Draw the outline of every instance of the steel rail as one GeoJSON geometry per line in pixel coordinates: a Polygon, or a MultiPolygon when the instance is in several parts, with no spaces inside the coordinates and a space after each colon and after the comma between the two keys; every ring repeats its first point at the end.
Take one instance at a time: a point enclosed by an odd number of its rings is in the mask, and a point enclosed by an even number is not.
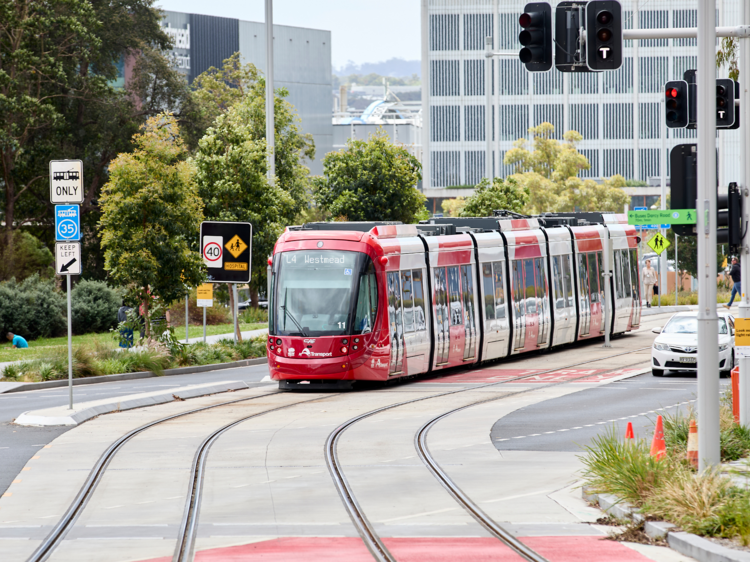
{"type": "Polygon", "coordinates": [[[75,498],[63,516],[48,535],[29,557],[28,562],[40,562],[45,561],[63,539],[67,532],[73,525],[93,494],[111,460],[122,447],[133,438],[146,430],[159,424],[185,416],[201,412],[215,408],[266,397],[282,393],[278,391],[202,407],[175,414],[150,422],[130,431],[118,439],[107,448],[90,471],[89,475],[75,498]]]}
{"type": "Polygon", "coordinates": [[[226,432],[245,421],[299,405],[327,399],[340,393],[325,396],[288,404],[246,416],[229,423],[211,433],[200,445],[196,452],[191,469],[190,485],[182,520],[179,528],[177,543],[173,557],[173,562],[189,562],[193,561],[197,527],[202,499],[203,484],[206,470],[205,468],[209,452],[214,443],[226,432]]]}
{"type": "MultiPolygon", "coordinates": [[[[397,561],[384,544],[361,508],[345,475],[338,457],[337,447],[342,434],[351,426],[369,417],[388,410],[422,401],[476,390],[522,380],[541,375],[630,354],[648,349],[652,346],[648,346],[627,351],[530,374],[510,378],[505,380],[413,399],[372,410],[354,417],[339,426],[330,433],[325,445],[325,453],[326,463],[335,485],[350,518],[367,548],[378,562],[394,562],[397,561]]],[[[536,390],[535,388],[515,392],[473,403],[459,409],[502,398],[536,390]]],[[[591,373],[583,376],[554,383],[542,385],[538,388],[546,388],[573,381],[592,377],[591,373]]],[[[533,553],[538,558],[526,558],[535,562],[547,562],[537,554],[533,553]]],[[[523,549],[531,551],[521,543],[523,549]]],[[[451,410],[447,415],[459,410],[451,410]]],[[[515,548],[519,554],[524,555],[515,548]]]]}

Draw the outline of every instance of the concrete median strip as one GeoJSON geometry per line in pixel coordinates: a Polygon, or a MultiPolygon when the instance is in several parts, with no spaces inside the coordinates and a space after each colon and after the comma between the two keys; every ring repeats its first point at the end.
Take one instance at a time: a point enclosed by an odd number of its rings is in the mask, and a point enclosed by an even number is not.
{"type": "Polygon", "coordinates": [[[63,406],[33,411],[23,412],[14,422],[15,424],[25,426],[74,426],[100,415],[125,410],[150,406],[181,400],[231,391],[246,389],[248,385],[242,381],[223,381],[219,382],[164,389],[153,392],[136,394],[126,396],[74,404],[73,410],[63,406]]]}

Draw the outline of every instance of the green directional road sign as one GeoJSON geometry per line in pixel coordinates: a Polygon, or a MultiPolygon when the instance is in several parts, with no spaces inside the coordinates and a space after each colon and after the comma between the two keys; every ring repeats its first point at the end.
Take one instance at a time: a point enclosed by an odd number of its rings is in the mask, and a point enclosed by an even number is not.
{"type": "Polygon", "coordinates": [[[671,225],[689,225],[696,224],[696,213],[695,209],[674,209],[670,210],[658,210],[628,211],[628,225],[650,225],[654,224],[671,225]]]}

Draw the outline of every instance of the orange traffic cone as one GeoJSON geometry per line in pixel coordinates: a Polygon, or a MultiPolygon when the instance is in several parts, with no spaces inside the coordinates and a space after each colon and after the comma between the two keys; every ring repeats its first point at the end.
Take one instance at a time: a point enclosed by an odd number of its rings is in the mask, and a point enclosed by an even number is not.
{"type": "Polygon", "coordinates": [[[697,426],[695,420],[691,420],[689,429],[689,433],[687,443],[687,460],[694,468],[698,469],[698,441],[697,426]]]}
{"type": "Polygon", "coordinates": [[[634,439],[634,433],[633,429],[632,422],[628,422],[626,430],[625,437],[627,439],[634,439]]]}
{"type": "Polygon", "coordinates": [[[654,435],[650,451],[650,455],[660,461],[666,454],[666,448],[663,431],[663,422],[662,417],[660,414],[657,418],[654,435]]]}

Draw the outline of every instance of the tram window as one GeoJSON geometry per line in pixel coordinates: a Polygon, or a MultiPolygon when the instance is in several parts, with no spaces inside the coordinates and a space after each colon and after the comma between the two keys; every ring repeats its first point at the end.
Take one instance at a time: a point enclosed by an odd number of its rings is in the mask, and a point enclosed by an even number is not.
{"type": "Polygon", "coordinates": [[[633,298],[635,301],[640,302],[640,278],[638,268],[638,258],[636,249],[631,249],[630,252],[631,280],[630,286],[631,284],[633,298]]]}
{"type": "Polygon", "coordinates": [[[388,303],[389,321],[391,336],[395,338],[402,332],[402,314],[401,293],[399,283],[399,276],[398,272],[390,272],[387,274],[388,294],[388,303]]]}
{"type": "Polygon", "coordinates": [[[598,264],[598,280],[600,289],[600,299],[603,303],[604,300],[605,286],[605,279],[604,274],[605,272],[604,267],[603,252],[601,251],[596,253],[598,264]]]}
{"type": "Polygon", "coordinates": [[[623,275],[621,253],[620,249],[613,252],[614,264],[615,288],[616,298],[621,300],[624,296],[623,291],[623,275]]]}
{"type": "Polygon", "coordinates": [[[422,270],[413,270],[412,275],[413,297],[414,309],[414,323],[416,331],[424,331],[426,328],[426,320],[422,275],[422,270]]]}
{"type": "Polygon", "coordinates": [[[522,266],[522,261],[515,261],[512,263],[513,273],[513,292],[514,304],[518,315],[523,315],[525,312],[525,306],[523,294],[524,294],[522,266]]]}
{"type": "Polygon", "coordinates": [[[464,309],[464,320],[467,327],[473,325],[475,320],[474,307],[474,295],[472,269],[472,265],[460,265],[462,290],[464,309]]]}
{"type": "Polygon", "coordinates": [[[503,273],[503,262],[494,262],[493,265],[494,281],[495,303],[495,318],[500,319],[506,317],[504,292],[503,273]]]}
{"type": "Polygon", "coordinates": [[[589,295],[588,272],[588,264],[586,258],[586,254],[578,254],[579,264],[579,294],[582,299],[587,299],[589,295]]]}
{"type": "Polygon", "coordinates": [[[376,274],[372,263],[368,258],[368,261],[365,272],[360,278],[358,298],[355,317],[355,326],[354,333],[367,333],[371,332],[374,325],[378,307],[376,274]]]}
{"type": "Polygon", "coordinates": [[[630,272],[629,255],[627,250],[619,250],[620,255],[622,278],[623,294],[624,298],[632,298],[632,291],[630,281],[630,272]]]}
{"type": "Polygon", "coordinates": [[[438,328],[442,331],[447,324],[447,294],[445,274],[445,268],[442,267],[434,269],[435,289],[436,317],[438,328]]]}
{"type": "Polygon", "coordinates": [[[547,297],[547,285],[546,274],[544,264],[544,258],[535,258],[535,270],[538,301],[541,307],[540,312],[544,310],[547,297]]]}
{"type": "Polygon", "coordinates": [[[405,271],[401,273],[402,293],[404,332],[414,332],[413,292],[412,292],[411,271],[405,271]]]}
{"type": "Polygon", "coordinates": [[[448,279],[448,285],[451,325],[459,325],[463,323],[463,311],[461,305],[459,282],[459,275],[458,266],[447,267],[448,279]]]}
{"type": "Polygon", "coordinates": [[[574,307],[574,287],[571,269],[571,256],[567,255],[563,256],[560,256],[562,267],[562,280],[564,287],[564,293],[567,300],[567,307],[574,307]]]}
{"type": "Polygon", "coordinates": [[[588,262],[588,269],[590,296],[592,303],[599,302],[599,285],[597,277],[598,277],[598,268],[596,262],[596,257],[594,253],[587,254],[588,262]]]}
{"type": "Polygon", "coordinates": [[[555,306],[558,309],[565,308],[565,300],[564,295],[563,280],[561,272],[561,256],[554,256],[551,258],[552,272],[552,280],[554,292],[555,306]]]}
{"type": "Polygon", "coordinates": [[[495,290],[493,280],[492,263],[486,263],[482,265],[482,280],[484,292],[484,301],[485,319],[490,320],[495,319],[495,300],[494,296],[495,290]]]}
{"type": "Polygon", "coordinates": [[[525,285],[524,297],[526,304],[526,312],[532,314],[537,313],[536,300],[536,292],[534,282],[534,259],[528,259],[523,261],[525,285]]]}

